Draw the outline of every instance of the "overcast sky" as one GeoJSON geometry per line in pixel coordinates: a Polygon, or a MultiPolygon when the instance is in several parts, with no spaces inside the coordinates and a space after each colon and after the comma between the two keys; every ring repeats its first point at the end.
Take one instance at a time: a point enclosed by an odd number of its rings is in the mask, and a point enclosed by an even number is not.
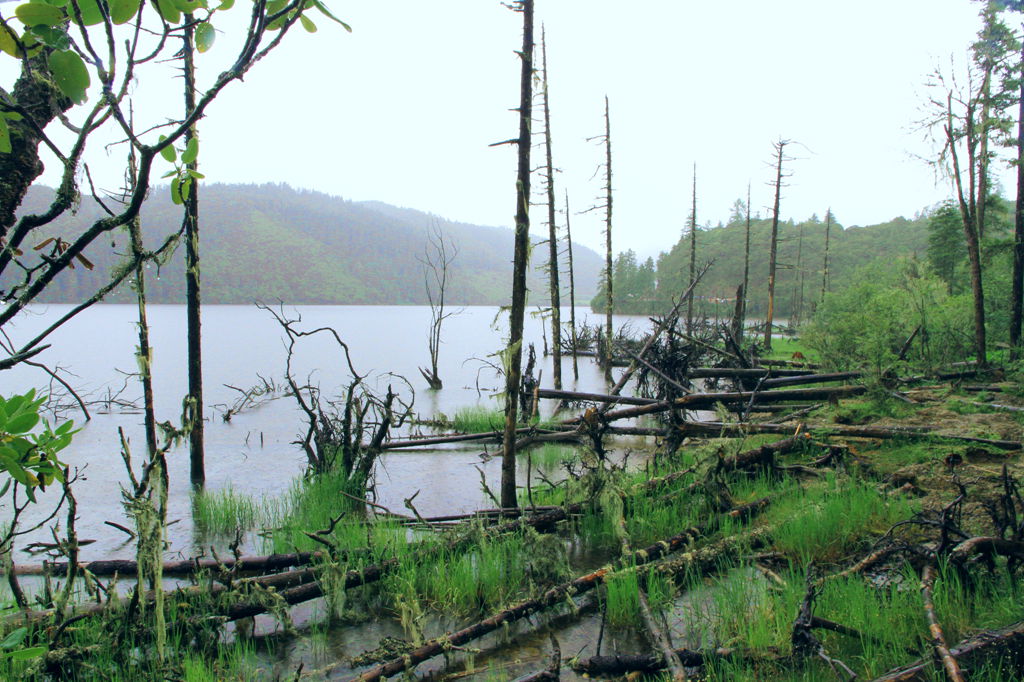
{"type": "MultiPolygon", "coordinates": [[[[593,203],[602,182],[593,176],[604,150],[585,139],[603,132],[603,97],[610,98],[615,196],[615,251],[632,248],[645,256],[669,249],[678,238],[689,210],[693,163],[697,166],[698,222],[714,224],[727,218],[732,204],[752,182],[753,206],[764,214],[771,202],[771,142],[780,137],[794,139],[791,182],[782,199],[782,218],[802,219],[831,207],[843,225],[868,224],[915,212],[948,196],[947,186],[921,158],[933,149],[918,128],[927,75],[955,55],[961,62],[977,28],[978,4],[967,0],[865,0],[855,3],[802,0],[699,2],[688,0],[537,0],[537,39],[546,26],[559,206],[566,188],[572,205],[574,238],[599,249],[602,226],[599,216],[574,214],[593,203]]],[[[518,76],[521,18],[494,0],[354,0],[327,3],[354,28],[351,34],[320,18],[316,35],[296,30],[281,48],[217,101],[201,125],[201,168],[212,182],[283,182],[356,200],[375,199],[467,222],[511,227],[514,210],[515,149],[487,145],[517,135],[518,76]]],[[[142,73],[135,107],[157,117],[166,100],[178,107],[177,80],[145,95],[153,83],[142,73]]],[[[207,83],[223,69],[232,47],[228,31],[199,63],[207,83]]]]}

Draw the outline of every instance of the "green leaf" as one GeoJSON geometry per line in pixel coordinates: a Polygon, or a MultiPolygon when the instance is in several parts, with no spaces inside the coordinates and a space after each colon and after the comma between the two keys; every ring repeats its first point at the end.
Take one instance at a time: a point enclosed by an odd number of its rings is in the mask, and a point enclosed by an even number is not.
{"type": "MultiPolygon", "coordinates": [[[[103,12],[100,7],[97,0],[78,0],[78,5],[81,12],[83,25],[89,26],[99,24],[104,21],[104,17],[103,12]]],[[[70,16],[74,19],[74,14],[73,9],[69,7],[68,11],[70,16]]]]}
{"type": "Polygon", "coordinates": [[[174,0],[153,0],[156,2],[158,10],[162,17],[170,24],[178,24],[181,20],[181,12],[173,1],[174,0]]]}
{"type": "Polygon", "coordinates": [[[19,650],[12,652],[9,656],[10,659],[16,661],[21,661],[43,656],[47,651],[47,647],[43,646],[38,646],[19,650]]]}
{"type": "Polygon", "coordinates": [[[55,81],[60,91],[75,103],[82,104],[87,101],[86,91],[90,84],[90,77],[89,72],[81,58],[75,52],[68,50],[51,52],[48,62],[55,81]]]}
{"type": "Polygon", "coordinates": [[[6,429],[9,434],[23,434],[31,431],[39,421],[39,417],[38,413],[32,412],[30,413],[22,414],[8,421],[6,429]]]}
{"type": "MultiPolygon", "coordinates": [[[[173,163],[177,160],[177,152],[173,145],[166,145],[160,152],[161,156],[167,161],[173,163]]],[[[168,138],[164,135],[161,135],[158,142],[162,143],[168,138]]]]}
{"type": "Polygon", "coordinates": [[[234,4],[234,0],[223,0],[217,8],[219,10],[230,10],[234,4]]]}
{"type": "Polygon", "coordinates": [[[43,44],[54,49],[61,50],[65,50],[70,49],[71,43],[69,37],[62,27],[55,28],[48,26],[40,25],[29,28],[29,32],[43,44]]]}
{"type": "Polygon", "coordinates": [[[288,0],[268,0],[265,7],[266,16],[273,16],[285,8],[288,4],[288,0]]]}
{"type": "Polygon", "coordinates": [[[181,193],[181,180],[180,176],[176,176],[171,182],[170,186],[172,202],[176,205],[181,205],[184,203],[184,199],[181,193]]]}
{"type": "Polygon", "coordinates": [[[211,49],[216,39],[216,33],[214,27],[208,22],[204,21],[197,26],[195,30],[195,44],[197,49],[200,53],[204,53],[211,49]]]}
{"type": "Polygon", "coordinates": [[[4,497],[9,489],[11,485],[11,479],[7,478],[0,489],[0,497],[4,497]]]}
{"type": "Polygon", "coordinates": [[[190,177],[196,179],[205,179],[206,176],[200,172],[192,169],[188,169],[187,172],[190,177]]]}
{"type": "Polygon", "coordinates": [[[184,164],[192,164],[197,158],[199,147],[198,137],[192,137],[187,144],[185,149],[181,157],[181,162],[184,164]]]}
{"type": "Polygon", "coordinates": [[[197,10],[205,7],[205,0],[173,0],[178,9],[185,14],[192,14],[197,10]]]}
{"type": "Polygon", "coordinates": [[[317,27],[315,23],[304,14],[300,16],[300,21],[303,27],[307,32],[312,33],[317,33],[317,27]]]}
{"type": "Polygon", "coordinates": [[[28,627],[21,627],[11,632],[0,644],[0,649],[9,650],[19,646],[25,639],[28,633],[28,627]]]}
{"type": "Polygon", "coordinates": [[[10,138],[9,129],[6,118],[0,117],[0,153],[5,153],[3,154],[11,153],[12,149],[10,138]]]}
{"type": "Polygon", "coordinates": [[[15,13],[18,19],[22,21],[25,25],[30,27],[39,25],[54,26],[61,24],[65,17],[63,12],[59,9],[48,4],[36,3],[28,3],[20,5],[15,9],[15,13]]]}
{"type": "Polygon", "coordinates": [[[17,33],[4,22],[0,22],[0,50],[16,58],[21,58],[23,54],[17,42],[17,33]]]}
{"type": "Polygon", "coordinates": [[[132,20],[137,14],[141,5],[141,0],[109,0],[110,13],[113,23],[118,25],[126,23],[132,20]]]}
{"type": "Polygon", "coordinates": [[[19,462],[15,461],[12,457],[7,456],[4,452],[0,452],[0,463],[16,481],[29,488],[38,484],[38,479],[32,474],[24,469],[19,462]]]}
{"type": "Polygon", "coordinates": [[[339,24],[348,32],[352,31],[351,27],[346,23],[337,18],[320,0],[311,0],[311,2],[319,11],[330,19],[339,24]]]}

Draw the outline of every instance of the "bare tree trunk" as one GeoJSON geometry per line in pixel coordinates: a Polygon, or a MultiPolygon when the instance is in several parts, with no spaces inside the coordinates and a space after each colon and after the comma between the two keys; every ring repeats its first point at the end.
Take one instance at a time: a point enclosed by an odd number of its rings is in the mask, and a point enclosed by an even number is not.
{"type": "Polygon", "coordinates": [[[743,297],[738,318],[739,322],[737,329],[736,338],[737,342],[741,342],[745,325],[746,313],[746,302],[749,295],[749,273],[750,251],[751,213],[751,186],[748,180],[748,186],[746,210],[745,231],[744,270],[743,276],[742,291],[743,297]]]}
{"type": "MultiPolygon", "coordinates": [[[[198,202],[199,180],[193,177],[190,183],[190,190],[185,201],[184,225],[186,273],[187,359],[189,389],[184,408],[183,427],[189,432],[191,484],[195,486],[203,486],[205,478],[201,327],[201,305],[198,202]]],[[[185,25],[183,46],[185,98],[185,118],[191,116],[195,109],[194,24],[190,22],[185,25]]],[[[195,125],[186,130],[184,138],[187,147],[196,135],[195,125]]],[[[197,161],[193,160],[186,165],[189,172],[197,172],[197,161]]]]}
{"type": "Polygon", "coordinates": [[[546,181],[549,233],[549,275],[552,341],[553,384],[556,389],[562,389],[561,352],[561,321],[559,279],[559,265],[554,182],[554,175],[548,82],[548,74],[546,56],[546,38],[542,27],[542,77],[546,162],[547,177],[546,181]]]}
{"type": "Polygon", "coordinates": [[[780,199],[783,175],[782,170],[785,146],[789,144],[790,140],[780,139],[772,144],[776,152],[776,178],[774,183],[775,191],[773,209],[769,259],[768,298],[764,344],[767,350],[771,350],[772,344],[772,329],[774,314],[774,304],[777,258],[778,227],[779,221],[780,199]]]}
{"type": "Polygon", "coordinates": [[[458,254],[458,247],[447,238],[435,221],[431,226],[424,254],[420,261],[424,266],[424,283],[431,314],[431,322],[428,335],[428,351],[430,358],[430,370],[418,369],[432,390],[439,390],[444,387],[438,371],[438,364],[443,322],[455,313],[445,311],[445,299],[450,265],[458,254]]]}
{"type": "Polygon", "coordinates": [[[823,274],[821,293],[819,301],[823,301],[828,288],[829,272],[829,258],[830,236],[832,217],[830,206],[826,213],[826,227],[824,253],[823,274]]]}
{"type": "Polygon", "coordinates": [[[1017,148],[1018,153],[1017,168],[1017,190],[1014,241],[1014,253],[1012,279],[1010,332],[1011,359],[1019,359],[1021,352],[1021,337],[1024,302],[1024,48],[1022,48],[1021,59],[1018,69],[1021,77],[1017,148]]]}
{"type": "Polygon", "coordinates": [[[689,279],[688,284],[690,288],[687,300],[687,332],[691,334],[693,326],[693,321],[694,283],[696,272],[696,231],[697,227],[696,196],[696,164],[694,163],[693,169],[692,192],[692,204],[690,218],[690,238],[689,279]]]}
{"type": "Polygon", "coordinates": [[[969,186],[967,195],[965,195],[956,143],[956,137],[953,124],[952,95],[947,96],[947,118],[945,128],[945,134],[953,170],[954,185],[960,210],[968,255],[973,299],[975,342],[975,351],[978,364],[984,367],[987,363],[984,301],[981,258],[976,216],[977,206],[976,199],[974,195],[975,181],[974,165],[976,144],[973,105],[968,105],[965,125],[967,139],[969,186]]]}
{"type": "Polygon", "coordinates": [[[612,234],[612,177],[609,104],[605,95],[605,124],[606,172],[606,221],[606,274],[605,290],[606,298],[606,327],[605,331],[606,341],[604,364],[605,380],[610,383],[612,379],[613,341],[613,310],[614,306],[613,291],[612,234]]]}
{"type": "Polygon", "coordinates": [[[570,214],[571,214],[567,190],[565,195],[566,217],[566,236],[568,256],[569,289],[570,299],[570,329],[572,349],[572,357],[574,381],[578,381],[579,377],[577,353],[577,331],[575,321],[575,293],[574,282],[573,249],[571,235],[570,214]]]}
{"type": "Polygon", "coordinates": [[[523,45],[520,53],[521,63],[520,103],[518,110],[520,117],[518,144],[518,167],[516,187],[516,225],[514,257],[512,302],[510,316],[510,333],[506,374],[506,398],[501,485],[501,507],[506,508],[517,508],[515,443],[521,376],[522,344],[526,294],[526,276],[529,246],[530,167],[533,63],[533,0],[520,0],[514,10],[523,14],[523,45]]]}

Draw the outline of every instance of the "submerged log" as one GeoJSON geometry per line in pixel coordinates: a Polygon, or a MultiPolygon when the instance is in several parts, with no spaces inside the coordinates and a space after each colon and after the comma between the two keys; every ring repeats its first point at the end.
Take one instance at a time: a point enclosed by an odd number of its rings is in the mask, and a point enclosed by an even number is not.
{"type": "Polygon", "coordinates": [[[603,403],[635,405],[648,405],[660,402],[654,399],[625,396],[613,394],[603,394],[573,391],[549,389],[538,389],[537,394],[538,398],[577,401],[583,401],[603,403]]]}
{"type": "MultiPolygon", "coordinates": [[[[587,592],[602,584],[608,575],[627,563],[631,567],[641,567],[682,548],[717,527],[717,519],[701,528],[689,529],[665,541],[659,542],[634,553],[625,559],[549,589],[540,597],[523,601],[488,618],[455,632],[451,632],[431,640],[411,652],[363,672],[355,679],[370,682],[395,675],[443,653],[454,646],[460,646],[494,631],[506,624],[520,620],[536,612],[564,602],[568,598],[587,592]]],[[[708,560],[714,563],[723,555],[705,548],[699,555],[693,552],[679,559],[687,566],[695,565],[699,561],[708,560]]],[[[763,507],[767,502],[761,500],[744,506],[751,513],[763,507]]],[[[678,569],[673,567],[664,569],[667,573],[675,573],[678,569]]]]}
{"type": "MultiPolygon", "coordinates": [[[[949,651],[964,668],[976,668],[997,658],[1010,664],[1009,668],[1002,671],[1011,675],[1024,673],[1024,620],[998,630],[986,630],[962,641],[949,651]]],[[[934,666],[931,660],[919,660],[905,666],[890,671],[882,677],[876,678],[875,682],[905,682],[930,679],[929,675],[934,666]]]]}
{"type": "MultiPolygon", "coordinates": [[[[633,672],[649,674],[665,669],[664,657],[652,654],[615,654],[611,655],[599,655],[577,660],[572,667],[575,672],[590,675],[618,676],[633,672]]],[[[686,668],[703,666],[709,659],[730,659],[736,651],[731,648],[704,649],[694,650],[679,648],[672,650],[686,668]]]]}

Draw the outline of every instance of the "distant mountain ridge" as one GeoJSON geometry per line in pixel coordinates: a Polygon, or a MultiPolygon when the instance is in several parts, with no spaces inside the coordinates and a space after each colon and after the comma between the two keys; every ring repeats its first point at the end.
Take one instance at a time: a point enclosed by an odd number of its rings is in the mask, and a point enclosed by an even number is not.
{"type": "MultiPolygon", "coordinates": [[[[200,257],[203,302],[244,304],[259,301],[298,304],[427,304],[421,259],[428,241],[428,228],[435,223],[455,244],[459,252],[451,267],[446,301],[453,305],[508,305],[510,298],[513,243],[513,230],[450,221],[423,212],[372,201],[355,202],[317,192],[278,184],[249,185],[211,184],[200,187],[200,257]]],[[[120,229],[107,240],[101,240],[102,252],[93,247],[84,254],[97,266],[91,272],[80,266],[63,273],[45,292],[42,302],[79,302],[107,281],[127,250],[127,234],[120,229]]],[[[181,208],[172,204],[167,187],[154,187],[141,212],[146,248],[154,248],[164,236],[175,231],[181,222],[181,208]]],[[[181,245],[147,282],[148,300],[158,303],[184,302],[184,249],[181,245]]],[[[595,293],[602,259],[589,248],[574,243],[574,264],[578,302],[583,303],[595,293]]],[[[84,196],[76,216],[65,216],[47,228],[47,236],[73,237],[103,215],[94,201],[84,196]]],[[[531,305],[547,305],[547,248],[534,250],[529,283],[531,305]]],[[[52,199],[52,190],[34,187],[23,203],[21,213],[40,212],[52,199]]],[[[133,295],[125,285],[105,299],[109,302],[129,301],[133,295]]]]}

